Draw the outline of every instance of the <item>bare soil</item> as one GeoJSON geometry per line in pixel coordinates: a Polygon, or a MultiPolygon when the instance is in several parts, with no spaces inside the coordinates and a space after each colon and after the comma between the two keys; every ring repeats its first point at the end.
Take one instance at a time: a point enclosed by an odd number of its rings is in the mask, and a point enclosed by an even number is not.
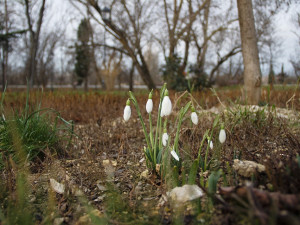
{"type": "MultiPolygon", "coordinates": [[[[135,110],[132,106],[132,118],[125,124],[122,117],[127,96],[94,94],[86,95],[60,95],[47,93],[42,106],[54,108],[59,111],[65,119],[75,121],[75,132],[77,136],[73,140],[72,145],[61,154],[48,156],[42,163],[32,165],[29,179],[32,189],[32,201],[37,209],[35,215],[37,221],[42,221],[44,216],[42,208],[47,207],[41,198],[45,200],[49,194],[49,179],[53,178],[66,186],[65,194],[55,194],[55,199],[58,211],[56,217],[61,219],[61,224],[90,224],[90,220],[85,216],[88,206],[92,206],[100,218],[109,215],[106,223],[111,224],[172,224],[176,218],[176,211],[166,198],[167,187],[162,179],[152,172],[142,174],[147,169],[143,149],[145,145],[143,132],[135,110]]],[[[255,112],[247,116],[240,115],[237,110],[232,113],[226,113],[215,96],[211,94],[195,93],[195,99],[199,104],[199,123],[196,127],[192,125],[188,118],[184,121],[181,131],[180,144],[180,150],[187,161],[196,158],[202,138],[206,130],[211,128],[213,120],[218,112],[226,126],[227,140],[220,152],[209,152],[209,158],[220,158],[212,163],[212,168],[222,168],[223,172],[234,174],[226,183],[231,189],[219,190],[215,200],[215,206],[210,216],[196,213],[187,207],[183,214],[182,223],[187,224],[200,224],[204,221],[209,221],[208,224],[270,224],[270,220],[277,224],[300,224],[300,204],[300,169],[297,157],[300,153],[300,131],[298,109],[299,111],[299,92],[293,97],[292,92],[273,94],[272,103],[280,107],[293,107],[292,111],[282,110],[286,117],[271,113],[260,114],[255,112]],[[266,166],[266,172],[247,178],[240,176],[233,171],[232,166],[234,157],[238,157],[242,160],[251,160],[266,166]],[[294,205],[293,207],[281,198],[290,200],[294,205]],[[270,197],[270,193],[276,193],[270,197]]],[[[143,94],[138,96],[144,118],[148,118],[144,106],[148,96],[143,94]]],[[[15,100],[9,103],[13,109],[21,106],[23,100],[15,100]]],[[[176,114],[183,103],[179,103],[175,108],[170,120],[175,121],[176,114]]],[[[226,93],[228,97],[235,101],[238,91],[226,93]]],[[[222,93],[219,98],[224,104],[228,103],[226,94],[222,93]]],[[[170,128],[170,135],[174,137],[176,125],[170,128]]],[[[173,92],[171,99],[175,100],[180,95],[173,92]]],[[[225,180],[221,178],[219,188],[225,185],[225,180]]],[[[213,142],[217,143],[217,135],[215,135],[213,142]]],[[[199,172],[197,181],[199,185],[200,176],[199,172]]],[[[158,115],[154,112],[154,121],[158,115]]],[[[158,108],[156,102],[153,108],[158,108]]],[[[272,111],[271,107],[266,110],[272,111]]]]}

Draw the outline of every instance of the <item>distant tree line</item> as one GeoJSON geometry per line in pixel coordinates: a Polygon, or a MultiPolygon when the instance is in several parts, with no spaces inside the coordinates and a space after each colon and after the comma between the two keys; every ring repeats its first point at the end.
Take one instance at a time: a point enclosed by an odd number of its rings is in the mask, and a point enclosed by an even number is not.
{"type": "MultiPolygon", "coordinates": [[[[54,2],[49,0],[28,0],[14,1],[0,0],[0,15],[1,79],[3,88],[7,80],[11,84],[24,84],[44,86],[58,84],[71,84],[75,87],[82,84],[87,91],[89,84],[98,84],[104,89],[113,89],[115,85],[128,84],[132,90],[134,81],[145,84],[150,90],[165,81],[169,88],[180,91],[189,89],[200,90],[215,84],[226,85],[245,83],[245,90],[255,103],[261,86],[261,68],[269,68],[268,83],[273,85],[274,82],[283,83],[287,81],[288,74],[278,61],[280,53],[280,40],[274,36],[274,18],[280,12],[288,9],[291,4],[299,5],[298,1],[287,0],[283,1],[275,0],[232,0],[228,1],[216,0],[118,0],[106,1],[106,5],[96,0],[70,0],[60,4],[67,4],[71,10],[64,13],[63,19],[54,22],[54,2]],[[70,38],[69,27],[74,24],[77,20],[77,35],[70,38]],[[278,70],[282,70],[276,75],[274,69],[278,70]],[[250,93],[256,93],[252,97],[250,93]]],[[[296,51],[290,62],[294,69],[293,74],[300,77],[299,51],[296,51]]],[[[300,25],[299,12],[294,19],[295,26],[299,31],[300,25]]],[[[300,46],[300,34],[295,28],[295,33],[298,37],[300,46]]]]}

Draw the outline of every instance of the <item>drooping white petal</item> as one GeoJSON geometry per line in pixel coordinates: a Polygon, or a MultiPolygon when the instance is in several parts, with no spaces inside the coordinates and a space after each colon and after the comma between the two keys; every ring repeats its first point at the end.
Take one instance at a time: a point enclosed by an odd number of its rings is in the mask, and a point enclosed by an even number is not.
{"type": "MultiPolygon", "coordinates": [[[[161,112],[160,115],[162,117],[165,116],[164,111],[162,110],[162,108],[161,108],[161,112]]],[[[159,110],[160,107],[161,107],[161,104],[160,103],[158,109],[159,110]]],[[[158,112],[160,112],[158,111],[158,112]]]]}
{"type": "Polygon", "coordinates": [[[208,142],[210,149],[213,149],[213,142],[210,140],[208,140],[208,142]]]}
{"type": "Polygon", "coordinates": [[[146,104],[146,110],[149,115],[152,111],[153,109],[153,103],[152,99],[148,99],[148,100],[146,104]]]}
{"type": "Polygon", "coordinates": [[[126,123],[130,118],[131,114],[131,109],[129,105],[126,105],[124,111],[124,113],[123,117],[126,123]]]}
{"type": "Polygon", "coordinates": [[[193,123],[193,124],[197,125],[198,123],[198,116],[196,112],[192,112],[191,115],[191,119],[193,123]]]}
{"type": "Polygon", "coordinates": [[[221,129],[219,135],[219,139],[220,143],[224,144],[223,143],[225,142],[226,138],[226,133],[224,129],[221,129]]]}
{"type": "Polygon", "coordinates": [[[166,146],[167,146],[167,144],[169,137],[167,133],[163,133],[162,140],[163,145],[166,146]]]}
{"type": "Polygon", "coordinates": [[[175,151],[173,150],[172,149],[171,154],[175,160],[179,161],[179,157],[175,151]]]}
{"type": "Polygon", "coordinates": [[[172,110],[172,104],[170,99],[169,96],[164,96],[162,103],[161,116],[161,117],[165,116],[169,116],[171,114],[172,110]]]}

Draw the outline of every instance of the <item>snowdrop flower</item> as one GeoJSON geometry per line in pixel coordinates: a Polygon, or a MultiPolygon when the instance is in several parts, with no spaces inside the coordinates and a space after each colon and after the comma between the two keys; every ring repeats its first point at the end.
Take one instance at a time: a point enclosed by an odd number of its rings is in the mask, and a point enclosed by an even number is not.
{"type": "Polygon", "coordinates": [[[196,112],[195,111],[194,107],[192,105],[191,111],[192,109],[191,118],[191,119],[194,125],[197,125],[198,123],[198,116],[196,112]]]}
{"type": "Polygon", "coordinates": [[[163,146],[167,146],[167,144],[169,137],[166,130],[165,129],[162,137],[162,140],[163,146]]]}
{"type": "Polygon", "coordinates": [[[179,157],[175,151],[173,150],[172,149],[171,154],[175,160],[179,161],[179,157]]]}
{"type": "Polygon", "coordinates": [[[169,116],[171,114],[172,108],[172,104],[170,99],[168,95],[169,95],[168,91],[166,88],[165,93],[162,103],[161,113],[161,117],[165,116],[169,116]]]}
{"type": "Polygon", "coordinates": [[[223,125],[222,123],[221,128],[219,135],[219,139],[220,143],[224,144],[223,143],[225,142],[226,138],[226,133],[224,129],[224,123],[223,125]]]}
{"type": "Polygon", "coordinates": [[[128,99],[126,103],[125,110],[124,108],[124,113],[123,117],[126,123],[130,118],[131,114],[130,102],[130,99],[128,99]]]}
{"type": "Polygon", "coordinates": [[[213,149],[213,144],[212,139],[211,141],[209,137],[206,139],[208,139],[208,143],[211,150],[213,149]]]}
{"type": "Polygon", "coordinates": [[[153,107],[152,94],[152,90],[149,94],[148,100],[146,104],[146,110],[149,115],[152,111],[153,107]]]}

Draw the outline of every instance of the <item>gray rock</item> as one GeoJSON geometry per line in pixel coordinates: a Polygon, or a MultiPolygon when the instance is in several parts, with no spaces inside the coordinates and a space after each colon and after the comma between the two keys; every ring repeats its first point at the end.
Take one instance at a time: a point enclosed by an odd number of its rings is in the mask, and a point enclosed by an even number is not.
{"type": "Polygon", "coordinates": [[[251,175],[257,172],[259,172],[260,173],[265,171],[265,166],[257,163],[253,161],[243,161],[236,159],[234,160],[233,169],[240,175],[246,177],[251,177],[251,175]]]}
{"type": "Polygon", "coordinates": [[[201,197],[205,195],[204,194],[200,187],[199,187],[196,185],[185,185],[181,187],[177,187],[171,190],[168,194],[172,201],[174,201],[178,203],[182,203],[190,201],[201,197]]]}

